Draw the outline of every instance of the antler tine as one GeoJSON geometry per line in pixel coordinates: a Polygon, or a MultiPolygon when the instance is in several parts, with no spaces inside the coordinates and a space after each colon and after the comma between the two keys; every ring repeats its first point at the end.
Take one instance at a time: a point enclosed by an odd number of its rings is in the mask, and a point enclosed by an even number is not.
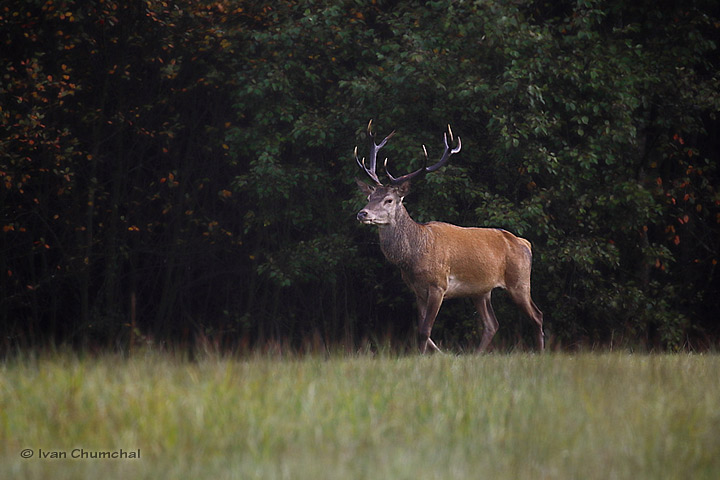
{"type": "Polygon", "coordinates": [[[425,173],[425,170],[428,160],[427,152],[423,144],[423,148],[425,156],[425,161],[423,167],[415,171],[405,175],[396,178],[391,175],[387,167],[387,159],[385,159],[384,167],[386,174],[390,180],[391,185],[399,185],[408,181],[416,177],[425,173]]]}
{"type": "Polygon", "coordinates": [[[372,132],[372,119],[368,122],[367,133],[370,141],[369,162],[369,166],[365,166],[365,157],[361,162],[357,155],[357,147],[355,147],[355,157],[357,162],[365,171],[368,175],[376,184],[381,185],[382,184],[377,176],[376,170],[377,164],[377,153],[395,133],[395,131],[393,131],[382,140],[379,144],[375,144],[374,137],[376,136],[372,132]]]}
{"type": "MultiPolygon", "coordinates": [[[[451,155],[457,153],[461,150],[461,140],[458,136],[458,144],[456,148],[451,149],[448,143],[447,138],[447,134],[444,134],[444,139],[445,149],[443,155],[440,160],[436,164],[426,168],[427,172],[431,172],[436,170],[443,166],[448,160],[451,155]]],[[[453,137],[452,132],[448,124],[448,128],[450,135],[450,139],[452,143],[453,137]]]]}
{"type": "MultiPolygon", "coordinates": [[[[448,136],[446,132],[444,135],[444,141],[445,149],[440,161],[429,167],[427,166],[428,160],[428,155],[425,147],[423,144],[423,149],[425,157],[425,165],[421,168],[413,172],[397,178],[392,177],[387,170],[387,165],[385,165],[386,172],[390,180],[392,185],[399,185],[412,179],[434,171],[446,164],[452,154],[458,153],[461,149],[461,140],[458,136],[458,144],[456,148],[450,149],[447,138],[448,136]]],[[[453,142],[453,135],[449,124],[448,127],[448,132],[450,135],[450,141],[453,142]]]]}
{"type": "Polygon", "coordinates": [[[377,154],[380,149],[384,147],[388,140],[395,134],[394,130],[382,140],[379,144],[375,144],[374,140],[375,136],[370,129],[372,123],[372,119],[368,125],[368,131],[367,131],[370,141],[370,169],[375,172],[377,154]]]}
{"type": "Polygon", "coordinates": [[[363,157],[361,161],[358,155],[358,150],[357,145],[354,150],[354,154],[356,162],[377,185],[383,185],[380,181],[375,172],[375,168],[368,169],[365,164],[365,157],[363,157]]]}
{"type": "Polygon", "coordinates": [[[359,160],[358,153],[358,148],[359,147],[355,146],[354,151],[355,160],[359,166],[364,168],[365,160],[364,156],[361,162],[360,158],[359,160]]]}
{"type": "Polygon", "coordinates": [[[390,181],[391,185],[397,185],[404,182],[403,177],[396,178],[391,175],[387,167],[387,157],[384,162],[384,166],[385,172],[390,181]]]}

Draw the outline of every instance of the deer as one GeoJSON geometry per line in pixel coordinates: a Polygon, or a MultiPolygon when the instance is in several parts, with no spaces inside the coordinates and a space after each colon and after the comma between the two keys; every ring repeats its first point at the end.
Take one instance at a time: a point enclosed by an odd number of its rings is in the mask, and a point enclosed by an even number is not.
{"type": "Polygon", "coordinates": [[[499,326],[491,302],[492,291],[497,288],[505,289],[516,305],[534,322],[538,347],[541,352],[544,348],[543,314],[531,299],[531,276],[532,250],[530,241],[498,228],[463,227],[441,222],[417,223],[411,217],[402,202],[410,190],[411,183],[444,166],[451,156],[460,152],[462,144],[459,136],[455,148],[452,130],[449,124],[444,137],[444,151],[439,161],[429,167],[427,150],[423,144],[425,160],[424,166],[408,174],[395,178],[389,173],[385,157],[384,168],[390,183],[383,185],[377,174],[377,154],[393,135],[394,130],[376,145],[371,119],[366,130],[370,145],[367,164],[364,157],[359,160],[357,145],[354,151],[355,160],[374,183],[368,184],[355,177],[358,188],[367,198],[367,204],[357,214],[356,219],[363,224],[377,226],[381,250],[388,261],[400,268],[402,279],[415,295],[418,317],[418,348],[423,355],[429,348],[437,352],[442,352],[431,337],[432,328],[444,299],[470,297],[478,313],[482,336],[477,351],[485,353],[499,326]]]}

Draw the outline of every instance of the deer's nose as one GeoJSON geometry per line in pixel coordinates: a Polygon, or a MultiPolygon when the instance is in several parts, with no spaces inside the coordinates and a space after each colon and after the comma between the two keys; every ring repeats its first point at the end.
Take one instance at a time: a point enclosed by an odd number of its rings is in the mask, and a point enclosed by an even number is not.
{"type": "Polygon", "coordinates": [[[365,210],[361,210],[357,215],[357,220],[362,222],[363,221],[367,218],[368,214],[369,213],[365,210]]]}

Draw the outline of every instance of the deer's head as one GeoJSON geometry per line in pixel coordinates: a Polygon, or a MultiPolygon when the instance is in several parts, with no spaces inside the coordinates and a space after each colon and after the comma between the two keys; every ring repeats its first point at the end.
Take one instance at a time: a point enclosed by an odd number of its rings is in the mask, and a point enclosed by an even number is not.
{"type": "Polygon", "coordinates": [[[440,161],[428,167],[428,155],[425,146],[423,146],[425,165],[419,169],[415,171],[397,178],[393,177],[387,169],[387,157],[384,162],[385,171],[389,181],[389,185],[383,185],[376,174],[377,162],[377,153],[395,133],[394,130],[377,145],[374,140],[374,135],[371,130],[372,120],[369,121],[367,132],[370,142],[368,165],[366,165],[365,158],[359,160],[357,146],[354,152],[356,161],[375,184],[371,185],[356,179],[360,191],[368,197],[368,204],[356,215],[359,221],[366,224],[385,225],[393,224],[399,212],[404,211],[402,203],[410,188],[411,180],[420,178],[426,174],[434,171],[446,164],[452,154],[458,153],[461,149],[461,138],[457,138],[457,147],[451,149],[448,143],[448,133],[452,144],[454,140],[452,132],[448,124],[448,131],[444,136],[445,149],[440,161]]]}

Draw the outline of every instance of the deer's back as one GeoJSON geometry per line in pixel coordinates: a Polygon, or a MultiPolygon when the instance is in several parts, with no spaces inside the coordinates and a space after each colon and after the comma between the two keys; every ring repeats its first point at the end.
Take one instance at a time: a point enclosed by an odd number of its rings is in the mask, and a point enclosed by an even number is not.
{"type": "Polygon", "coordinates": [[[440,222],[431,222],[424,225],[428,235],[427,267],[436,269],[440,282],[447,281],[447,296],[470,296],[488,292],[497,287],[505,287],[509,283],[515,283],[518,278],[530,274],[531,254],[530,242],[502,229],[490,228],[462,227],[440,222]]]}

